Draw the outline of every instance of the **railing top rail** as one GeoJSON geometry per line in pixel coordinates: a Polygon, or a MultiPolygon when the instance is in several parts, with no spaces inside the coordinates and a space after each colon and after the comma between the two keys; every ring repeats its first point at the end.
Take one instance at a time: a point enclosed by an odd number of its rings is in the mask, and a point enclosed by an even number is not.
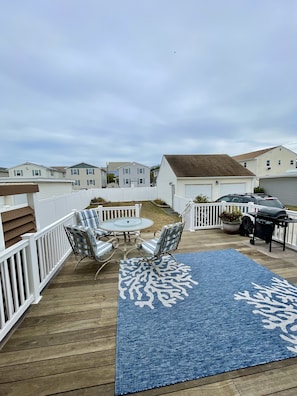
{"type": "Polygon", "coordinates": [[[58,226],[61,224],[63,224],[68,221],[74,218],[75,214],[76,213],[72,212],[58,220],[46,227],[41,230],[34,233],[34,236],[36,240],[42,236],[53,230],[58,226]]]}
{"type": "Polygon", "coordinates": [[[14,255],[16,253],[22,250],[28,246],[28,241],[23,240],[21,241],[20,241],[8,248],[1,252],[0,253],[0,262],[2,262],[7,259],[14,255]]]}

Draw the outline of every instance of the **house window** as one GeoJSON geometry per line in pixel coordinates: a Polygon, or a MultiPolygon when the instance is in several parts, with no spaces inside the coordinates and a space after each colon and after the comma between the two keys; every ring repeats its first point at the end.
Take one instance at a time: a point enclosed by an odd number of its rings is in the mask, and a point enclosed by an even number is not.
{"type": "Polygon", "coordinates": [[[129,185],[129,179],[125,179],[124,183],[125,181],[125,184],[129,185]]]}
{"type": "Polygon", "coordinates": [[[86,170],[86,174],[89,175],[94,175],[94,169],[93,168],[89,168],[87,169],[86,170]]]}
{"type": "Polygon", "coordinates": [[[137,173],[142,174],[144,174],[144,168],[138,168],[137,171],[137,173]]]}
{"type": "Polygon", "coordinates": [[[140,178],[139,180],[139,184],[145,184],[145,179],[144,178],[140,178]]]}
{"type": "Polygon", "coordinates": [[[23,176],[23,170],[14,170],[14,176],[23,176]]]}
{"type": "Polygon", "coordinates": [[[74,183],[74,185],[79,186],[80,186],[80,180],[75,180],[74,183]]]}
{"type": "Polygon", "coordinates": [[[245,162],[244,161],[243,165],[246,169],[247,166],[247,163],[245,162]]]}
{"type": "Polygon", "coordinates": [[[123,170],[124,174],[129,174],[130,173],[130,169],[128,168],[124,168],[123,170]]]}
{"type": "Polygon", "coordinates": [[[32,175],[35,176],[41,176],[41,171],[39,170],[32,170],[32,175]]]}
{"type": "Polygon", "coordinates": [[[290,160],[290,165],[294,165],[294,160],[290,160]]]}
{"type": "Polygon", "coordinates": [[[75,168],[72,168],[71,171],[71,175],[79,175],[79,169],[75,168]]]}
{"type": "Polygon", "coordinates": [[[278,160],[278,165],[281,165],[281,160],[278,160]]]}
{"type": "Polygon", "coordinates": [[[95,180],[91,179],[89,180],[87,180],[87,185],[95,185],[95,180]]]}
{"type": "Polygon", "coordinates": [[[267,160],[266,162],[266,166],[269,167],[270,167],[270,160],[267,160]]]}

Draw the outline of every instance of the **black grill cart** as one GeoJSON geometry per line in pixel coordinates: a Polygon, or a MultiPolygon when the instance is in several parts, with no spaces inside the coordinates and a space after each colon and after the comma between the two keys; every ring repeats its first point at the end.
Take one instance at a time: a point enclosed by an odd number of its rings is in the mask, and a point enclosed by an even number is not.
{"type": "Polygon", "coordinates": [[[281,243],[283,246],[283,250],[285,250],[286,232],[289,223],[297,222],[297,220],[289,219],[286,210],[282,209],[269,207],[261,208],[257,213],[249,213],[255,217],[255,224],[252,238],[250,241],[251,244],[255,245],[255,238],[259,238],[265,241],[269,246],[269,250],[271,253],[271,245],[273,232],[276,227],[284,227],[284,235],[283,240],[281,243]]]}

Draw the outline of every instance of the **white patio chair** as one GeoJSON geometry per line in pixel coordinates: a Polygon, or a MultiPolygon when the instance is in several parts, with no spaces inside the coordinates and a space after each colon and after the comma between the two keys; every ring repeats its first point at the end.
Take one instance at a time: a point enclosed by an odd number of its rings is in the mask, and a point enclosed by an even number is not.
{"type": "Polygon", "coordinates": [[[113,240],[113,243],[99,240],[96,240],[94,234],[90,228],[81,226],[64,226],[65,231],[73,251],[74,255],[76,256],[77,260],[74,270],[76,270],[77,266],[86,258],[91,258],[97,261],[100,265],[100,266],[95,275],[94,279],[96,279],[99,273],[105,265],[109,263],[116,250],[115,249],[117,246],[113,240]]]}
{"type": "Polygon", "coordinates": [[[163,226],[162,230],[160,231],[159,236],[155,235],[154,239],[146,240],[139,238],[140,242],[137,246],[138,250],[142,255],[141,261],[144,261],[154,266],[158,273],[160,274],[155,262],[164,256],[169,255],[177,262],[176,258],[174,257],[173,253],[177,248],[179,244],[182,234],[184,227],[184,222],[175,223],[163,226]]]}
{"type": "Polygon", "coordinates": [[[84,209],[86,210],[76,211],[76,212],[78,224],[84,227],[86,227],[91,228],[94,232],[96,236],[96,238],[100,239],[105,237],[108,238],[111,234],[111,233],[107,231],[102,229],[100,226],[100,221],[97,213],[95,209],[84,209]]]}

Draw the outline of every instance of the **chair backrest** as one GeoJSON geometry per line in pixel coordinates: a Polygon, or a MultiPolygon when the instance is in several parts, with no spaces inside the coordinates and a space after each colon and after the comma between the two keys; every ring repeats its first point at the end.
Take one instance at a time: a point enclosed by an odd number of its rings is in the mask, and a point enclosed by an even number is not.
{"type": "Polygon", "coordinates": [[[82,256],[86,256],[95,258],[96,242],[95,238],[90,228],[85,227],[81,226],[65,226],[65,230],[70,243],[73,250],[74,254],[82,256]]]}
{"type": "Polygon", "coordinates": [[[157,243],[155,248],[154,255],[158,256],[172,252],[177,249],[178,245],[179,244],[184,227],[184,223],[182,222],[177,222],[179,223],[175,223],[163,226],[157,243]]]}
{"type": "Polygon", "coordinates": [[[93,228],[91,229],[96,229],[100,228],[100,223],[98,215],[96,210],[94,209],[84,209],[86,210],[76,211],[78,223],[83,226],[86,227],[93,228]]]}

